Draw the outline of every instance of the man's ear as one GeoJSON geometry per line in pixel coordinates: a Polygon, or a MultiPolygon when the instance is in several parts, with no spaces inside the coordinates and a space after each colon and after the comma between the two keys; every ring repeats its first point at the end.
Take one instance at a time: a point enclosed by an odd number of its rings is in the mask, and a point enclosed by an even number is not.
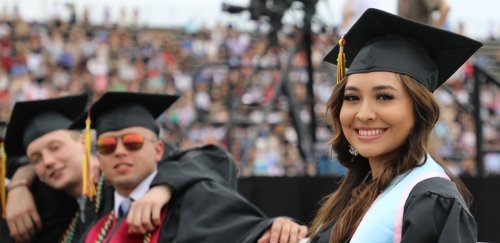
{"type": "Polygon", "coordinates": [[[159,162],[162,158],[165,151],[164,152],[165,148],[163,141],[160,139],[159,138],[156,142],[155,147],[156,155],[155,160],[156,158],[156,162],[159,162]]]}
{"type": "Polygon", "coordinates": [[[93,180],[94,180],[94,183],[98,183],[100,176],[101,176],[100,163],[96,155],[95,156],[91,156],[90,166],[93,180]]]}

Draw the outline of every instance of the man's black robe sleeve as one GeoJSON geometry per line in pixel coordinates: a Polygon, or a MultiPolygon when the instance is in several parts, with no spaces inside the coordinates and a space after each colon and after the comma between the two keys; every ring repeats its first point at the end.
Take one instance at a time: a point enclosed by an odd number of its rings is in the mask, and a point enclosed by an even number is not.
{"type": "Polygon", "coordinates": [[[166,222],[162,228],[159,242],[208,243],[218,242],[247,243],[255,243],[271,224],[273,219],[268,218],[257,208],[234,190],[213,181],[202,181],[186,190],[179,198],[175,198],[170,207],[167,215],[166,222]]]}

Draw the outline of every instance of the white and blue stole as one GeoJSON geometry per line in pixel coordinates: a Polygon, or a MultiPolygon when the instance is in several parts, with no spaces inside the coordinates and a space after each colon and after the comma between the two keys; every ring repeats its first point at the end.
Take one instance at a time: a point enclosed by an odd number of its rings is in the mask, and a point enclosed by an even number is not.
{"type": "Polygon", "coordinates": [[[364,243],[368,242],[379,243],[397,243],[401,242],[404,207],[406,201],[411,191],[417,183],[430,178],[439,177],[449,179],[442,167],[433,160],[429,154],[422,166],[416,167],[405,173],[395,178],[391,183],[377,198],[370,207],[357,228],[350,242],[353,243],[364,243]]]}

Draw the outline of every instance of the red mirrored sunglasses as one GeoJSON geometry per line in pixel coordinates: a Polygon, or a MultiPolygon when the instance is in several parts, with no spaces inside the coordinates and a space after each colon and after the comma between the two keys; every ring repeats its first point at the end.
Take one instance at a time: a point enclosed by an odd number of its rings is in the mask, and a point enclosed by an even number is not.
{"type": "Polygon", "coordinates": [[[123,145],[127,150],[132,151],[136,151],[142,148],[145,140],[153,141],[155,140],[145,138],[143,135],[136,133],[129,133],[119,136],[102,136],[98,138],[96,145],[97,150],[100,154],[107,155],[113,153],[116,149],[118,144],[118,140],[121,140],[123,145]]]}

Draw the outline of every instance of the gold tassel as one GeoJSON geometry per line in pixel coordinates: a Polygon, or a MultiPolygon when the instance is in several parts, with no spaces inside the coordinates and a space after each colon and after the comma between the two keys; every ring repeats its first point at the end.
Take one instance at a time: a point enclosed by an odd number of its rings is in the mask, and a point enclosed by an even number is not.
{"type": "Polygon", "coordinates": [[[340,39],[338,43],[339,47],[339,52],[337,60],[337,76],[336,83],[338,83],[342,80],[344,79],[345,75],[345,61],[346,63],[344,49],[345,41],[345,40],[342,36],[340,39]]]}
{"type": "Polygon", "coordinates": [[[92,198],[96,196],[96,189],[90,172],[91,150],[91,136],[90,125],[91,127],[90,110],[85,121],[86,126],[84,132],[84,152],[82,164],[82,177],[83,181],[82,196],[92,198]]]}
{"type": "Polygon", "coordinates": [[[1,214],[1,218],[5,220],[6,198],[6,182],[5,184],[6,178],[6,171],[7,167],[6,162],[6,154],[4,148],[4,143],[0,141],[0,193],[1,209],[0,207],[1,214]]]}

